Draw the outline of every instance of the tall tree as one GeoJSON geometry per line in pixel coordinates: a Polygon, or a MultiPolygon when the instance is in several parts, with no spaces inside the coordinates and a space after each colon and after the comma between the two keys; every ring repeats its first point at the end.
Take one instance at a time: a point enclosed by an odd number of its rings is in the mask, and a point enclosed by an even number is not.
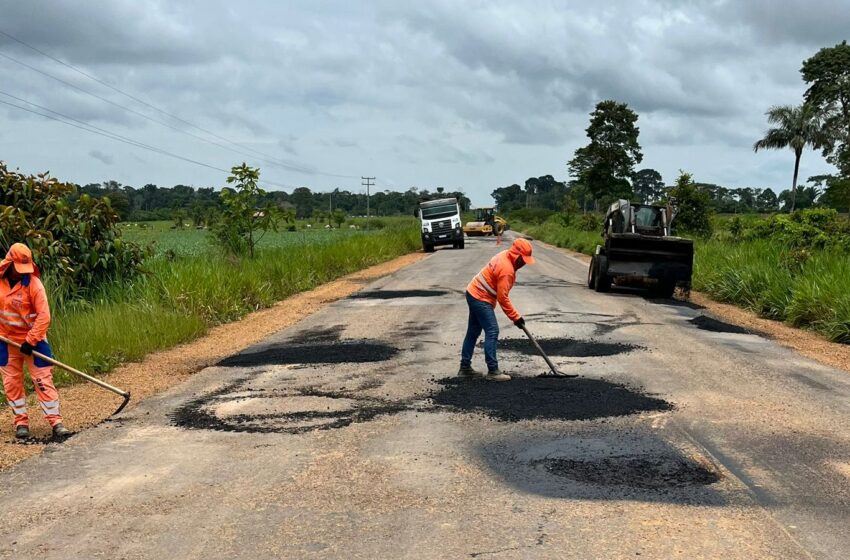
{"type": "Polygon", "coordinates": [[[660,200],[664,194],[664,184],[662,176],[659,172],[653,169],[648,168],[639,170],[635,175],[632,182],[635,198],[642,203],[650,203],[660,200]]]}
{"type": "Polygon", "coordinates": [[[824,125],[824,113],[814,105],[807,103],[798,106],[773,106],[766,113],[768,120],[774,127],[769,129],[762,138],[754,143],[753,148],[755,152],[764,149],[780,149],[791,148],[795,155],[795,162],[792,183],[790,212],[796,210],[796,193],[799,168],[802,152],[807,146],[816,149],[822,147],[826,140],[826,133],[824,125]]]}
{"type": "Polygon", "coordinates": [[[843,178],[850,178],[850,47],[846,40],[832,47],[824,48],[803,63],[801,70],[802,77],[809,87],[805,94],[805,101],[827,115],[829,134],[823,147],[828,161],[837,166],[843,178]]]}
{"type": "Polygon", "coordinates": [[[672,226],[682,231],[706,237],[710,236],[712,232],[712,225],[711,221],[712,209],[709,194],[695,183],[691,174],[681,170],[674,187],[669,190],[670,200],[674,202],[678,209],[678,213],[672,226]]]}
{"type": "Polygon", "coordinates": [[[586,131],[590,141],[587,146],[577,149],[572,160],[568,164],[571,176],[586,186],[594,198],[605,202],[611,199],[631,197],[632,191],[630,179],[634,176],[634,166],[642,161],[642,153],[638,141],[639,129],[636,125],[639,116],[625,104],[610,100],[599,102],[591,115],[590,124],[586,131]]]}

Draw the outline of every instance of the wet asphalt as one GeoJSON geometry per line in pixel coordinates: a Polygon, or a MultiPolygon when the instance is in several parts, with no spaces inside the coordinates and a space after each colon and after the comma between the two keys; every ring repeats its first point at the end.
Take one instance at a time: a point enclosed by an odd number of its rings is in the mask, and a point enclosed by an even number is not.
{"type": "MultiPolygon", "coordinates": [[[[0,558],[718,558],[847,558],[850,548],[850,374],[820,365],[757,335],[720,322],[687,302],[650,299],[635,289],[599,295],[585,288],[586,265],[557,250],[537,246],[538,263],[521,271],[511,297],[561,371],[581,374],[576,380],[537,377],[547,366],[501,312],[501,367],[515,378],[505,383],[454,378],[466,322],[465,285],[498,248],[490,238],[470,240],[464,250],[445,249],[326,308],[243,353],[227,359],[120,416],[0,475],[0,558]]],[[[480,347],[473,365],[484,369],[480,347]]]]}

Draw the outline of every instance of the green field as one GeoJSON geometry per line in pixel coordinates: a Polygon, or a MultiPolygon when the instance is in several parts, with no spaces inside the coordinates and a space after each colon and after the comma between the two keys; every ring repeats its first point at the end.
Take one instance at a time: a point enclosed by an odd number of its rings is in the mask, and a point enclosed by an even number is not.
{"type": "MultiPolygon", "coordinates": [[[[270,306],[285,298],[353,272],[419,249],[420,237],[416,221],[411,218],[385,218],[370,225],[382,229],[299,229],[293,232],[272,232],[261,242],[257,257],[251,260],[223,256],[210,242],[206,231],[191,229],[171,229],[169,222],[152,222],[145,228],[122,224],[126,239],[146,244],[155,243],[155,254],[144,263],[144,272],[131,281],[109,285],[85,300],[52,301],[53,323],[50,330],[50,339],[57,358],[86,371],[102,374],[123,362],[140,360],[145,354],[202,336],[210,326],[238,319],[255,310],[270,306]]],[[[57,369],[55,376],[59,385],[76,380],[57,369]]]]}

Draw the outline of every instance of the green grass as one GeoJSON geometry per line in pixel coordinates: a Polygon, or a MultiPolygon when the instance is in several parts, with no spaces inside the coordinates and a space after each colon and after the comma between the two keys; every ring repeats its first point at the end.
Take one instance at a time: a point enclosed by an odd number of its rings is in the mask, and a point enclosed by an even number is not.
{"type": "MultiPolygon", "coordinates": [[[[271,234],[264,240],[254,260],[223,257],[208,241],[206,232],[192,229],[170,230],[167,223],[156,223],[155,227],[126,234],[128,238],[141,242],[157,240],[157,253],[145,263],[145,272],[132,281],[108,286],[87,301],[52,301],[53,320],[49,336],[57,358],[84,371],[103,373],[126,361],[137,361],[149,353],[197,338],[214,325],[238,319],[255,310],[270,306],[286,297],[420,248],[420,234],[414,219],[385,219],[384,229],[367,231],[350,229],[285,232],[271,234]]],[[[57,368],[54,376],[60,386],[77,380],[57,368]]]]}
{"type": "Polygon", "coordinates": [[[565,227],[547,220],[544,224],[534,225],[529,225],[518,222],[511,222],[511,227],[532,237],[559,247],[566,248],[589,255],[593,254],[596,248],[602,241],[599,231],[586,231],[570,227],[565,227]]]}

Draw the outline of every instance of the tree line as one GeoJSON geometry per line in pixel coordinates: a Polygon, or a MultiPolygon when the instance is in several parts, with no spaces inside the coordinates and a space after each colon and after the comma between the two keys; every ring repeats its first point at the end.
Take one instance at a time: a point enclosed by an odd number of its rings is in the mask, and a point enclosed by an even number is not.
{"type": "MultiPolygon", "coordinates": [[[[181,185],[163,188],[150,183],[138,189],[113,181],[107,181],[102,183],[92,183],[77,188],[71,199],[77,199],[84,194],[96,198],[108,197],[112,207],[123,221],[146,221],[153,220],[190,219],[198,225],[212,221],[222,210],[222,191],[211,187],[196,187],[181,185]]],[[[265,191],[259,203],[271,204],[299,219],[324,219],[341,212],[351,216],[365,216],[367,212],[367,197],[365,193],[356,193],[339,188],[326,192],[315,192],[306,187],[297,187],[290,192],[280,191],[265,191]]],[[[464,193],[439,187],[433,190],[412,187],[403,191],[385,190],[372,193],[369,202],[369,209],[372,215],[379,216],[411,214],[420,200],[443,197],[457,197],[464,211],[470,208],[470,200],[464,193]]]]}
{"type": "Polygon", "coordinates": [[[576,150],[567,164],[570,180],[562,182],[549,175],[528,179],[523,186],[515,184],[495,189],[491,194],[502,213],[523,213],[528,217],[535,213],[574,210],[585,212],[603,209],[614,200],[622,198],[641,203],[665,202],[674,194],[697,197],[687,201],[718,213],[787,212],[819,206],[832,208],[842,212],[850,211],[850,45],[845,41],[833,47],[824,48],[802,63],[801,74],[808,87],[801,106],[772,106],[766,113],[771,128],[752,146],[756,152],[766,149],[788,149],[795,155],[791,186],[778,194],[771,188],[732,188],[697,181],[683,171],[672,186],[666,185],[659,171],[647,168],[635,170],[644,158],[639,140],[638,114],[624,103],[609,99],[598,103],[590,116],[590,122],[586,132],[589,142],[576,150]],[[835,173],[809,177],[802,188],[798,185],[800,160],[806,148],[820,150],[828,162],[836,167],[835,173]]]}

